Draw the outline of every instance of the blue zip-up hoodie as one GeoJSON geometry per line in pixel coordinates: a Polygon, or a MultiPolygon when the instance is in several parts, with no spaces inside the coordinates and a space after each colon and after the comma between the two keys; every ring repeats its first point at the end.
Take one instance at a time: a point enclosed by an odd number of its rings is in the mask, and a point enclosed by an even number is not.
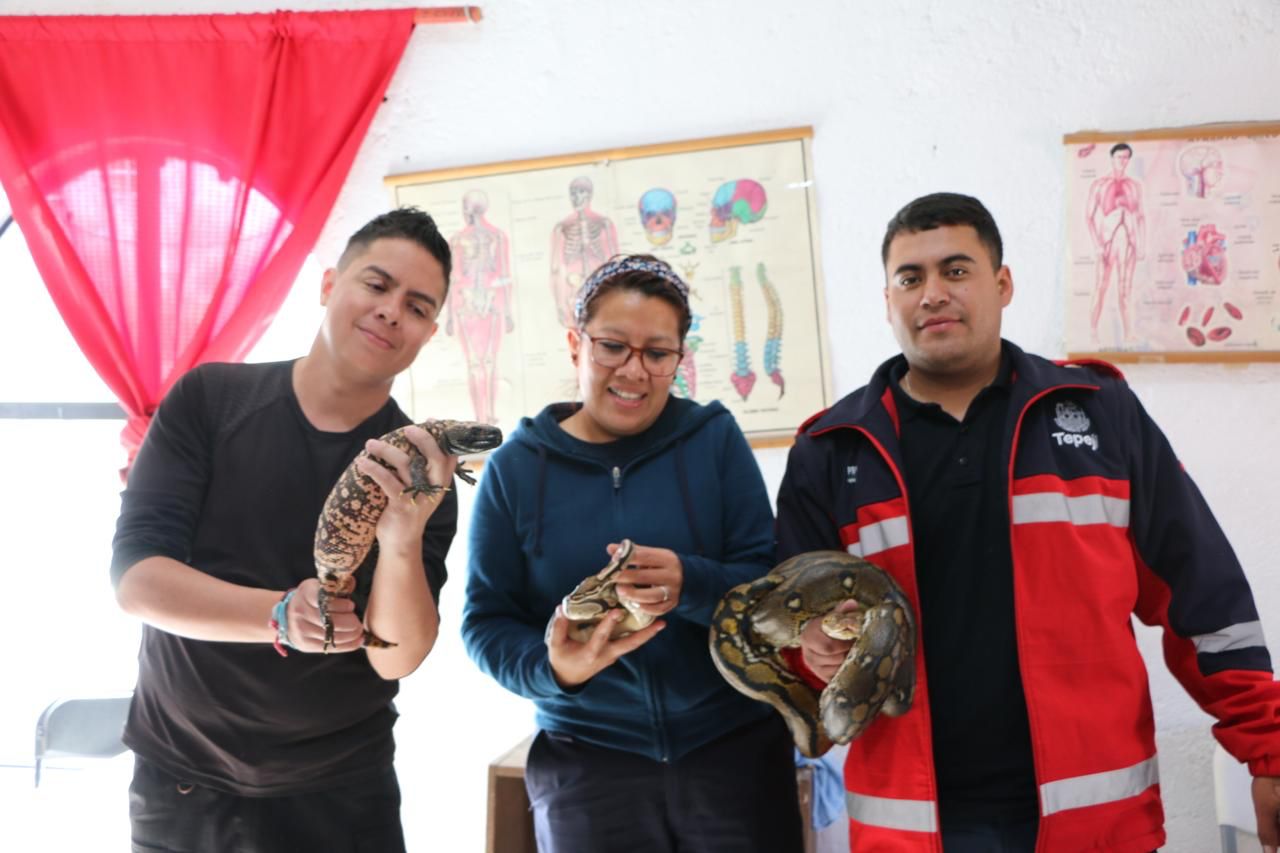
{"type": "Polygon", "coordinates": [[[522,423],[485,465],[470,526],[470,562],[462,634],[469,656],[504,687],[535,702],[537,726],[606,747],[641,754],[660,761],[674,760],[727,732],[772,713],[768,706],[748,699],[730,688],[715,669],[708,651],[709,622],[715,605],[730,587],[763,576],[773,565],[773,517],[763,479],[745,437],[728,411],[716,401],[706,405],[672,397],[655,423],[643,433],[603,444],[582,442],[558,426],[578,406],[558,403],[522,423]],[[684,578],[678,606],[663,617],[667,629],[584,684],[565,690],[555,682],[543,636],[558,602],[582,580],[608,563],[607,545],[625,538],[639,545],[672,549],[682,562],[684,578]]]}

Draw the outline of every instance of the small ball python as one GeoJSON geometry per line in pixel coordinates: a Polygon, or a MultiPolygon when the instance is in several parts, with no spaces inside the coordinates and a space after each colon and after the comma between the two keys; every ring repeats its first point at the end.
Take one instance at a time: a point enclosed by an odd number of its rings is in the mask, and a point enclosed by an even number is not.
{"type": "Polygon", "coordinates": [[[619,574],[626,566],[635,548],[631,540],[623,539],[608,564],[597,573],[586,578],[561,601],[561,612],[570,623],[569,636],[580,643],[589,640],[596,626],[610,611],[621,608],[627,613],[611,630],[610,639],[617,639],[638,631],[652,623],[657,617],[643,611],[640,604],[618,597],[616,589],[619,574]]]}
{"type": "MultiPolygon", "coordinates": [[[[320,583],[319,604],[325,626],[325,652],[333,645],[333,626],[326,606],[330,597],[350,597],[356,586],[354,574],[368,554],[374,542],[378,521],[388,502],[388,497],[373,479],[359,471],[356,464],[360,459],[368,457],[388,468],[392,467],[363,449],[342,474],[328,496],[319,517],[314,542],[314,559],[320,583]]],[[[449,420],[428,420],[417,425],[433,436],[442,451],[450,455],[484,452],[498,447],[504,439],[501,430],[488,424],[449,420]]],[[[405,435],[403,426],[383,436],[379,439],[408,453],[411,483],[400,493],[414,501],[419,493],[432,496],[447,489],[432,485],[427,478],[427,459],[405,435]]],[[[378,648],[394,646],[365,630],[364,646],[378,648]]],[[[458,478],[472,485],[476,482],[472,472],[459,463],[455,471],[458,478]]]]}
{"type": "Polygon", "coordinates": [[[890,576],[866,561],[841,551],[813,551],[790,558],[756,581],[734,587],[726,593],[713,614],[710,633],[711,659],[730,685],[746,695],[772,705],[782,714],[800,751],[809,758],[824,754],[834,743],[847,744],[860,735],[880,712],[896,717],[909,710],[915,685],[915,622],[909,602],[890,576]],[[824,632],[835,638],[855,640],[843,664],[823,690],[817,691],[791,670],[779,653],[782,648],[797,647],[805,625],[813,618],[821,618],[824,632]],[[842,613],[835,612],[844,601],[855,601],[858,609],[842,613]]]}

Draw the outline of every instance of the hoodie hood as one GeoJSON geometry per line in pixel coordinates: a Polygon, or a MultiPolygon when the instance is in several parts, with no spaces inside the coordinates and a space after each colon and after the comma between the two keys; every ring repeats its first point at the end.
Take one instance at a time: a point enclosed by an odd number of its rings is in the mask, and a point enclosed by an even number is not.
{"type": "Polygon", "coordinates": [[[710,420],[719,416],[732,417],[718,400],[702,405],[686,399],[671,397],[656,421],[645,431],[610,442],[592,443],[573,437],[559,423],[582,407],[580,403],[559,403],[549,405],[535,417],[522,420],[507,442],[533,451],[537,456],[533,553],[542,556],[542,535],[548,474],[548,456],[552,455],[611,471],[616,487],[627,470],[635,464],[673,448],[679,490],[683,504],[685,518],[695,541],[695,553],[702,555],[705,550],[697,523],[697,506],[690,488],[684,451],[684,441],[710,420]]]}
{"type": "Polygon", "coordinates": [[[604,465],[625,467],[645,457],[662,451],[691,434],[714,417],[731,415],[718,400],[703,405],[681,398],[671,397],[654,423],[643,432],[603,443],[586,442],[571,435],[560,426],[561,421],[581,409],[581,403],[558,403],[547,406],[534,418],[523,418],[508,441],[522,444],[567,458],[604,465]]]}

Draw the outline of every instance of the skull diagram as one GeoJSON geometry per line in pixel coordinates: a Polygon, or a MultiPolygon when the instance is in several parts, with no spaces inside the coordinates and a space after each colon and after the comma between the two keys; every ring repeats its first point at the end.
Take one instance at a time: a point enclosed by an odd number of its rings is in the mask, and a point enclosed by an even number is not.
{"type": "Polygon", "coordinates": [[[462,201],[463,216],[468,225],[475,225],[487,210],[489,205],[487,196],[482,190],[471,190],[464,195],[462,201]]]}
{"type": "Polygon", "coordinates": [[[721,242],[735,236],[739,222],[749,225],[763,218],[767,205],[767,197],[764,189],[758,182],[748,179],[740,179],[724,183],[717,190],[712,198],[711,217],[709,226],[711,241],[721,242]]]}
{"type": "Polygon", "coordinates": [[[664,245],[670,241],[673,235],[673,228],[676,217],[677,205],[676,198],[670,191],[660,188],[652,188],[641,196],[638,205],[641,222],[649,243],[654,246],[664,245]]]}
{"type": "Polygon", "coordinates": [[[569,189],[571,204],[575,210],[582,210],[589,204],[592,199],[594,188],[593,183],[589,177],[581,176],[571,181],[569,189]]]}

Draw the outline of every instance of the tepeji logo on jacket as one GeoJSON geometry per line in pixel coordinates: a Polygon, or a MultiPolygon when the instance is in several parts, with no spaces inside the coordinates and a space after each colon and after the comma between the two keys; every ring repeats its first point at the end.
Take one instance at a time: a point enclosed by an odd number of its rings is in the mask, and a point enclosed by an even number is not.
{"type": "Polygon", "coordinates": [[[852,484],[856,483],[857,477],[858,466],[852,465],[847,466],[846,475],[846,481],[848,484],[852,484]]]}
{"type": "Polygon", "coordinates": [[[1064,401],[1056,404],[1054,422],[1062,431],[1050,433],[1060,446],[1068,446],[1077,447],[1086,446],[1097,452],[1099,444],[1097,433],[1088,433],[1091,423],[1085,411],[1073,401],[1064,401]]]}

